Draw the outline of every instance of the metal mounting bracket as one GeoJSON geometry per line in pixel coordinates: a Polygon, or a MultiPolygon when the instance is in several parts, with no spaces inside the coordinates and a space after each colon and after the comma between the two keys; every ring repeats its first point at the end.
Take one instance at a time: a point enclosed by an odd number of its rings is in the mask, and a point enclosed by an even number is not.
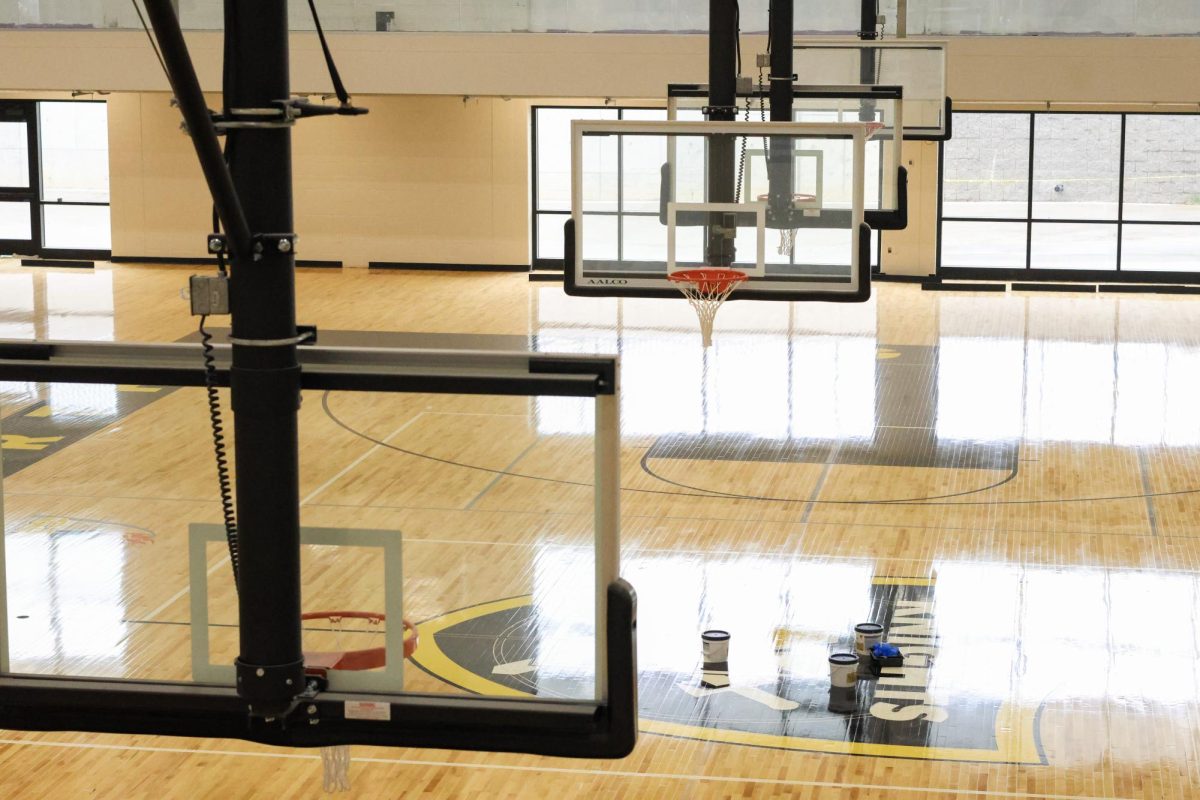
{"type": "Polygon", "coordinates": [[[286,254],[295,252],[296,242],[298,238],[296,233],[265,233],[263,234],[256,234],[251,237],[252,258],[256,261],[261,260],[265,252],[272,251],[286,254]]]}

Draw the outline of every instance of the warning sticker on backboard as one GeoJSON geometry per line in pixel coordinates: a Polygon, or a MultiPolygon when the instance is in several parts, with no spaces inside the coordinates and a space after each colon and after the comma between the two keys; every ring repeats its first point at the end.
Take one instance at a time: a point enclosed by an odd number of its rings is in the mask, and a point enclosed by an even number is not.
{"type": "Polygon", "coordinates": [[[346,701],[344,705],[344,717],[348,719],[382,721],[390,721],[390,704],[386,703],[359,701],[346,701]]]}

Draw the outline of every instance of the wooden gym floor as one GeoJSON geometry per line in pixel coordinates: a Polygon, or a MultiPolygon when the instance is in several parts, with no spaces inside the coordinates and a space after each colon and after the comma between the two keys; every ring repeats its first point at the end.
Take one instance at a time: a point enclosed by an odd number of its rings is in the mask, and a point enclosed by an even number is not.
{"type": "MultiPolygon", "coordinates": [[[[538,798],[905,797],[1200,798],[1200,413],[1200,307],[1195,300],[1149,296],[924,293],[910,285],[884,284],[865,306],[731,303],[719,314],[715,347],[705,354],[684,301],[578,300],[523,275],[301,270],[299,321],[320,325],[324,342],[621,353],[623,368],[623,572],[639,590],[642,737],[634,755],[618,763],[355,747],[352,797],[538,798]],[[854,623],[879,620],[910,654],[904,671],[865,684],[853,713],[830,711],[826,654],[849,647],[854,623]],[[731,631],[729,690],[699,688],[699,631],[713,626],[731,631]]],[[[421,645],[404,678],[410,690],[584,697],[591,691],[591,401],[410,395],[311,394],[301,409],[304,525],[382,530],[402,536],[405,615],[420,621],[421,645]]],[[[140,387],[2,386],[5,528],[13,670],[42,673],[189,679],[187,525],[221,521],[203,392],[140,387]]],[[[0,797],[313,798],[321,795],[318,754],[221,741],[0,731],[0,797]]],[[[172,342],[195,334],[180,294],[188,269],[100,266],[93,272],[0,266],[0,337],[172,342]]],[[[306,605],[379,606],[384,593],[378,556],[361,548],[305,548],[306,605]]],[[[207,552],[213,650],[219,661],[234,647],[228,565],[217,543],[207,552]]]]}

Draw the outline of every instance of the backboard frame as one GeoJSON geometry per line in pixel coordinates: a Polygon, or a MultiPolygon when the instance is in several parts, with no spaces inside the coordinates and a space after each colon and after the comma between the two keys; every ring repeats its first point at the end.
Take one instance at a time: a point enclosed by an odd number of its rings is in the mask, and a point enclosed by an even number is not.
{"type": "MultiPolygon", "coordinates": [[[[581,296],[678,297],[680,292],[667,279],[666,261],[661,275],[637,276],[618,274],[588,277],[584,273],[583,244],[583,139],[590,135],[708,136],[715,135],[750,137],[789,136],[853,140],[853,197],[847,226],[853,238],[848,276],[844,279],[826,280],[795,277],[793,281],[804,289],[758,289],[753,282],[739,288],[733,299],[796,301],[863,302],[870,298],[870,227],[866,222],[863,208],[864,188],[865,143],[874,130],[866,123],[716,122],[690,121],[573,120],[572,125],[572,215],[564,227],[564,289],[568,295],[581,296]]],[[[754,203],[742,203],[745,211],[753,211],[754,203]]]]}
{"type": "MultiPolygon", "coordinates": [[[[351,744],[511,752],[582,758],[620,758],[632,751],[637,739],[636,598],[631,585],[619,578],[620,467],[618,357],[515,352],[315,347],[299,348],[301,388],[311,390],[536,396],[590,397],[595,399],[596,695],[591,701],[530,700],[437,694],[319,690],[278,717],[248,715],[246,701],[230,686],[171,681],[128,680],[11,672],[6,617],[0,617],[0,728],[35,731],[72,731],[236,739],[283,746],[310,747],[351,744]],[[387,713],[384,719],[359,719],[349,714],[350,704],[370,703],[387,713]]],[[[202,387],[207,383],[200,344],[163,345],[56,341],[0,341],[0,380],[46,383],[104,383],[202,387]]],[[[231,345],[215,345],[214,385],[230,386],[231,345]]],[[[0,604],[5,601],[3,540],[0,536],[0,604]]]]}
{"type": "MultiPolygon", "coordinates": [[[[911,39],[883,39],[865,40],[817,38],[794,39],[792,51],[823,49],[854,51],[874,50],[884,52],[891,50],[927,51],[934,53],[940,68],[941,95],[938,99],[940,110],[939,124],[935,126],[917,126],[912,122],[917,118],[911,112],[911,104],[923,102],[920,97],[902,82],[906,101],[910,106],[904,138],[909,141],[944,141],[952,138],[952,116],[951,99],[946,93],[947,80],[946,63],[947,42],[943,40],[911,39]]],[[[814,83],[811,76],[801,74],[801,79],[808,85],[846,86],[851,85],[866,87],[878,84],[876,80],[865,81],[849,84],[844,80],[824,84],[814,83]]],[[[896,84],[888,76],[878,75],[884,84],[896,84]]],[[[797,73],[803,69],[802,65],[796,64],[797,73]]]]}
{"type": "MultiPolygon", "coordinates": [[[[873,140],[885,141],[896,138],[887,159],[881,158],[881,167],[894,166],[895,175],[881,177],[881,208],[865,208],[865,220],[873,230],[902,230],[908,226],[908,172],[903,161],[903,141],[909,138],[904,127],[904,89],[898,85],[829,85],[793,84],[793,100],[869,101],[878,100],[894,103],[892,125],[887,125],[873,136],[873,140]],[[886,193],[891,193],[886,204],[882,202],[886,193]]],[[[692,100],[707,105],[709,90],[708,84],[679,84],[668,84],[667,95],[667,116],[669,121],[677,121],[681,101],[692,100]]],[[[739,102],[746,99],[769,103],[770,88],[757,86],[748,91],[739,91],[737,95],[739,102]]],[[[747,155],[761,151],[748,150],[747,155]]]]}
{"type": "MultiPolygon", "coordinates": [[[[327,670],[329,691],[358,692],[402,692],[404,667],[404,629],[402,624],[395,624],[403,619],[402,537],[400,531],[312,527],[301,526],[300,541],[302,546],[373,548],[382,551],[384,571],[383,587],[384,605],[383,611],[389,623],[384,634],[386,660],[382,669],[367,671],[327,670]]],[[[215,664],[210,660],[208,590],[208,563],[206,547],[210,542],[226,543],[226,532],[223,525],[208,523],[191,523],[188,533],[190,624],[193,679],[198,683],[235,686],[236,672],[232,664],[224,665],[215,664]]]]}
{"type": "Polygon", "coordinates": [[[741,269],[748,275],[762,277],[765,273],[765,264],[762,256],[765,250],[766,202],[740,203],[685,203],[670,201],[667,205],[667,217],[669,224],[667,238],[667,275],[675,272],[678,268],[676,262],[676,228],[674,224],[680,212],[715,212],[742,213],[753,212],[756,220],[756,261],[752,269],[741,269]]]}

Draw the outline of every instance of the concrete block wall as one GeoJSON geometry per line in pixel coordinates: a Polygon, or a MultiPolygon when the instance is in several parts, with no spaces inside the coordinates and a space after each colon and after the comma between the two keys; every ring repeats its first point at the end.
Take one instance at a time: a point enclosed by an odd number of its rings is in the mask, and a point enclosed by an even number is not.
{"type": "MultiPolygon", "coordinates": [[[[1118,115],[1057,113],[1037,116],[1034,180],[1034,199],[1038,202],[1111,202],[1115,199],[1120,173],[1120,119],[1118,115]]],[[[1028,169],[1028,119],[1025,115],[961,114],[955,120],[954,140],[946,146],[944,196],[947,202],[1015,202],[1025,200],[1028,169]]],[[[1126,141],[1126,201],[1163,204],[1200,204],[1200,115],[1130,115],[1126,141]]]]}
{"type": "Polygon", "coordinates": [[[1126,199],[1130,202],[1168,204],[1200,205],[1200,116],[1135,116],[1128,119],[1126,145],[1126,199]]]}
{"type": "Polygon", "coordinates": [[[1026,200],[1028,168],[1028,126],[1026,117],[980,114],[957,116],[954,121],[953,141],[945,148],[944,167],[948,176],[955,176],[945,182],[944,199],[951,202],[1017,202],[1026,200]]]}

